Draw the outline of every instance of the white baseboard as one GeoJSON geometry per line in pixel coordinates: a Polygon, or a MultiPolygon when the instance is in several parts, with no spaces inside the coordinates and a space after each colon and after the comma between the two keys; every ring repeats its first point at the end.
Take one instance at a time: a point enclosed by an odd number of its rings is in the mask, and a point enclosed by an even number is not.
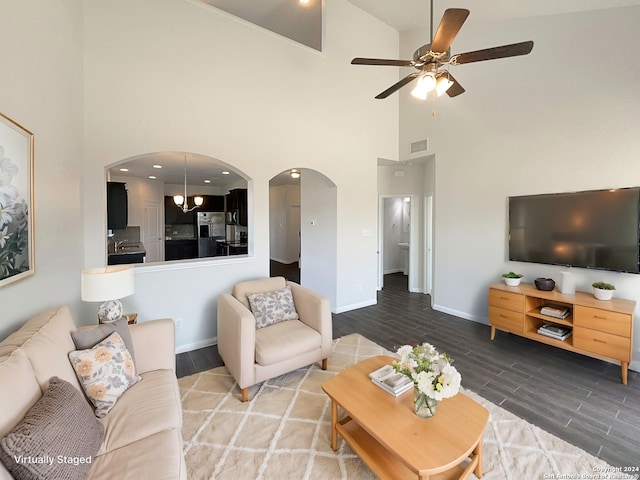
{"type": "Polygon", "coordinates": [[[479,315],[475,315],[453,309],[436,304],[434,304],[432,308],[435,310],[468,320],[483,324],[488,325],[488,318],[479,315]]]}
{"type": "Polygon", "coordinates": [[[403,269],[401,268],[391,268],[393,269],[384,270],[383,273],[384,275],[388,274],[399,273],[403,272],[403,269]]]}
{"type": "Polygon", "coordinates": [[[289,265],[294,263],[298,262],[298,259],[292,260],[286,260],[278,258],[271,257],[270,260],[273,261],[283,264],[289,265]]]}
{"type": "Polygon", "coordinates": [[[367,301],[355,304],[347,305],[336,309],[333,313],[342,313],[353,310],[370,306],[378,304],[376,299],[372,299],[367,301]]]}
{"type": "Polygon", "coordinates": [[[217,344],[217,337],[210,338],[187,344],[181,345],[176,346],[176,354],[183,353],[207,347],[217,344]]]}

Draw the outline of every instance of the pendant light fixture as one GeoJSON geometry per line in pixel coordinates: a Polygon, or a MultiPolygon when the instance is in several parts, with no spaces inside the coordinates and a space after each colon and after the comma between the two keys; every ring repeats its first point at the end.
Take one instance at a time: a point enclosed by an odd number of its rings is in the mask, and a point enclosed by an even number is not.
{"type": "Polygon", "coordinates": [[[179,194],[173,196],[174,203],[181,209],[183,213],[189,212],[197,208],[203,204],[203,196],[195,196],[194,201],[195,205],[189,209],[187,197],[187,184],[186,161],[186,156],[185,154],[184,167],[184,196],[179,194]]]}

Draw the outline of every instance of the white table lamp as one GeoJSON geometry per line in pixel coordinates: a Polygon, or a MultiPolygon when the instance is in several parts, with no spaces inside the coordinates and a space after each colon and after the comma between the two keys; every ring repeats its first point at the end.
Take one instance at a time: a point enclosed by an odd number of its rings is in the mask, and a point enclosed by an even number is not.
{"type": "Polygon", "coordinates": [[[132,267],[126,266],[109,266],[105,268],[88,269],[82,272],[81,281],[81,296],[83,301],[94,302],[103,302],[100,306],[98,312],[98,318],[103,323],[107,323],[115,321],[121,318],[123,313],[123,307],[120,299],[128,296],[134,294],[134,271],[132,267]]]}

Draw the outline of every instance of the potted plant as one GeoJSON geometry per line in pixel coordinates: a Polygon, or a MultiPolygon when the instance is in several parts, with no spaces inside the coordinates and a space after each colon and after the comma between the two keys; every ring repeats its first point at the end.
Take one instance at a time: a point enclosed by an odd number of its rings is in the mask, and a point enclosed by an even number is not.
{"type": "Polygon", "coordinates": [[[609,283],[604,282],[602,281],[592,283],[594,297],[600,300],[610,300],[612,297],[614,289],[615,291],[615,286],[609,283]]]}
{"type": "Polygon", "coordinates": [[[502,274],[502,278],[503,277],[506,284],[506,285],[511,286],[518,286],[520,283],[521,279],[524,275],[517,273],[515,273],[511,271],[511,272],[506,273],[502,274]]]}

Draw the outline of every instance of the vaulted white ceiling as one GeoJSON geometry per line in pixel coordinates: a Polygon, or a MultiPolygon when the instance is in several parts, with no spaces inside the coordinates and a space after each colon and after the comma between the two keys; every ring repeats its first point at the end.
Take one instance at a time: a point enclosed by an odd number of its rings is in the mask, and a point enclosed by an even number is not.
{"type": "MultiPolygon", "coordinates": [[[[310,0],[304,5],[298,0],[200,0],[206,3],[245,20],[317,49],[321,51],[322,19],[322,5],[331,0],[310,0]]],[[[438,24],[443,12],[447,8],[465,8],[471,10],[471,18],[476,22],[485,22],[512,18],[550,15],[636,5],[640,5],[640,0],[536,0],[524,1],[502,0],[433,0],[434,29],[438,24]]],[[[347,0],[352,4],[401,32],[421,28],[428,28],[430,21],[430,0],[347,0]]]]}
{"type": "MultiPolygon", "coordinates": [[[[299,0],[199,0],[227,13],[321,51],[323,5],[332,0],[309,0],[308,5],[301,5],[299,0]]],[[[434,0],[434,28],[438,23],[445,8],[468,8],[471,12],[470,21],[483,22],[512,18],[549,15],[636,5],[640,5],[640,0],[541,0],[516,2],[512,0],[434,0]]],[[[429,28],[430,0],[347,0],[352,4],[401,32],[421,28],[429,28]]],[[[151,155],[143,159],[136,158],[111,170],[113,175],[146,177],[151,174],[168,183],[181,183],[183,179],[184,158],[182,153],[164,152],[161,158],[151,155]],[[162,163],[165,168],[161,171],[152,169],[153,163],[162,163]],[[129,167],[130,171],[126,173],[118,171],[123,167],[129,167]]],[[[211,158],[192,155],[188,158],[189,184],[201,184],[205,179],[212,179],[212,185],[222,186],[241,178],[233,172],[228,176],[223,176],[219,173],[227,167],[211,158]]],[[[274,182],[291,182],[285,173],[274,182]]]]}
{"type": "MultiPolygon", "coordinates": [[[[546,0],[524,1],[502,0],[434,0],[434,28],[438,23],[444,10],[448,8],[465,8],[470,10],[474,20],[484,22],[511,18],[550,15],[636,5],[640,5],[640,0],[546,0]]],[[[381,0],[347,0],[353,4],[400,31],[429,27],[430,0],[401,0],[397,1],[381,0]]]]}

